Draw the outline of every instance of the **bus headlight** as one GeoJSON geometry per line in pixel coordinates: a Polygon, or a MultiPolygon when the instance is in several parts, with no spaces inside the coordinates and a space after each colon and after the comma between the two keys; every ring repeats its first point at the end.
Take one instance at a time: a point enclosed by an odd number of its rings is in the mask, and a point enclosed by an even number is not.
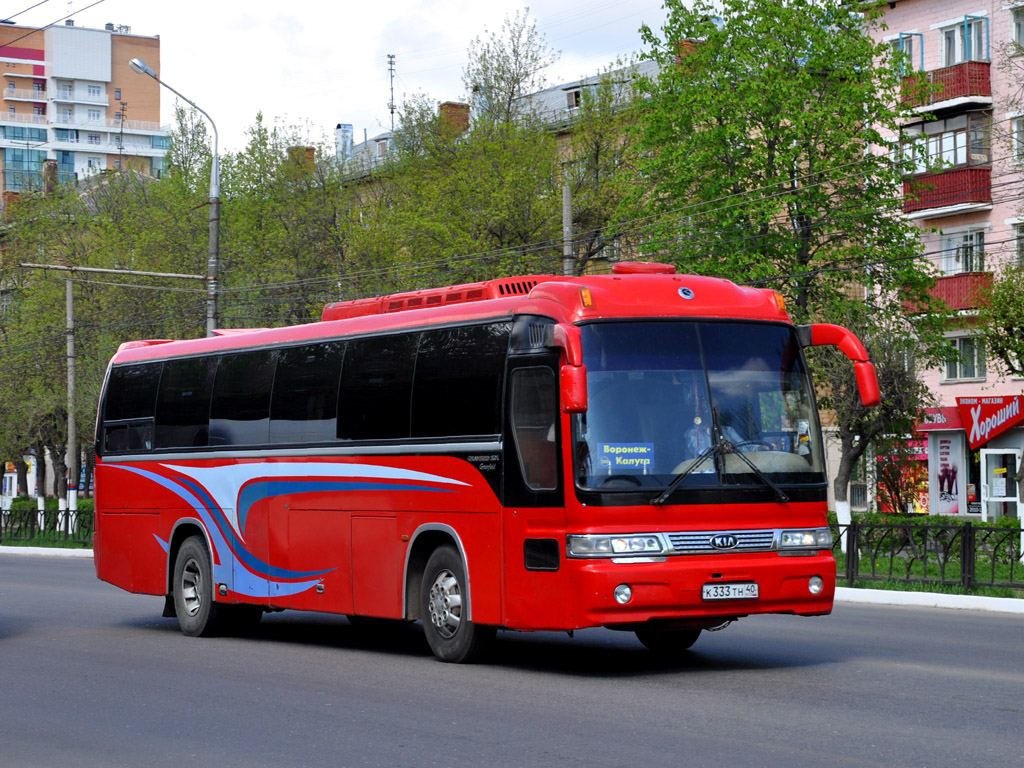
{"type": "Polygon", "coordinates": [[[781,549],[831,549],[833,541],[830,528],[819,528],[821,529],[791,530],[781,532],[779,544],[781,549]]]}
{"type": "Polygon", "coordinates": [[[567,552],[570,557],[620,557],[634,555],[647,556],[661,554],[667,550],[659,533],[630,535],[568,535],[567,540],[567,552]]]}

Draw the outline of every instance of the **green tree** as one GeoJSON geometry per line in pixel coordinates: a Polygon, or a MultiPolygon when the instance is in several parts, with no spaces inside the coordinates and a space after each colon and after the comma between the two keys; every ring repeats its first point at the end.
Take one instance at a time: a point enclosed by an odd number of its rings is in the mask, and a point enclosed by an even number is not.
{"type": "Polygon", "coordinates": [[[500,33],[490,32],[482,37],[478,36],[470,43],[468,63],[463,71],[463,81],[476,116],[487,122],[508,123],[532,116],[531,103],[525,97],[545,87],[544,70],[559,59],[560,53],[549,48],[543,36],[529,16],[529,8],[524,8],[512,17],[505,17],[500,33]]]}
{"type": "Polygon", "coordinates": [[[268,127],[259,114],[248,132],[249,142],[244,150],[224,158],[222,178],[222,223],[223,325],[239,327],[259,327],[306,322],[318,318],[324,302],[337,297],[326,290],[345,271],[348,251],[343,224],[345,210],[341,171],[324,145],[309,142],[297,128],[268,127]]]}
{"type": "Polygon", "coordinates": [[[816,355],[814,363],[831,385],[828,403],[838,420],[844,454],[837,482],[837,498],[844,501],[850,470],[874,434],[898,431],[923,403],[923,391],[906,372],[898,339],[912,339],[917,359],[927,365],[943,355],[942,313],[930,296],[934,271],[924,258],[916,228],[901,215],[899,190],[905,165],[893,139],[909,115],[900,100],[901,67],[890,46],[874,42],[870,34],[879,17],[874,11],[856,12],[844,0],[721,0],[696,0],[690,9],[678,0],[668,0],[668,20],[659,35],[647,27],[641,33],[661,72],[642,86],[649,98],[639,103],[638,167],[648,186],[630,199],[630,214],[647,219],[645,251],[674,262],[684,271],[723,276],[738,282],[775,287],[787,297],[789,311],[797,322],[845,322],[876,350],[886,406],[869,413],[860,408],[848,368],[831,368],[816,355]]]}
{"type": "Polygon", "coordinates": [[[394,152],[365,175],[361,197],[387,203],[364,211],[366,226],[378,233],[373,237],[360,236],[361,243],[390,243],[396,248],[395,263],[414,285],[450,283],[553,268],[560,257],[561,207],[557,137],[526,96],[542,82],[541,71],[554,57],[523,13],[506,22],[501,33],[474,41],[464,76],[474,114],[470,122],[441,112],[434,101],[419,95],[403,104],[400,125],[394,138],[394,152]]]}
{"type": "Polygon", "coordinates": [[[621,221],[618,215],[625,199],[638,188],[634,148],[635,133],[629,130],[637,97],[635,83],[640,64],[618,62],[615,66],[581,83],[579,104],[560,133],[563,183],[568,185],[572,204],[574,274],[582,274],[600,261],[614,260],[624,251],[635,250],[636,244],[630,223],[621,221]]]}
{"type": "Polygon", "coordinates": [[[649,251],[674,261],[686,270],[770,284],[786,293],[797,319],[830,314],[836,301],[844,301],[851,282],[874,286],[894,301],[911,299],[925,306],[931,279],[912,225],[899,215],[902,168],[892,137],[908,114],[899,102],[900,71],[889,46],[874,43],[869,35],[874,15],[854,13],[843,0],[752,0],[696,1],[690,9],[677,0],[669,0],[667,24],[660,35],[645,27],[641,33],[661,73],[645,84],[649,97],[642,105],[638,165],[649,187],[632,200],[634,213],[654,219],[648,230],[649,251]]]}

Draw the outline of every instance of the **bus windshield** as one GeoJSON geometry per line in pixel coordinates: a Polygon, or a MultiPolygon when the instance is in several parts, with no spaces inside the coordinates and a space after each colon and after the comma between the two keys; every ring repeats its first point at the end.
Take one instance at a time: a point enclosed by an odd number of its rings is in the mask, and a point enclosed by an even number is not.
{"type": "Polygon", "coordinates": [[[822,446],[812,388],[793,329],[782,324],[677,320],[592,323],[581,328],[588,387],[588,411],[574,417],[576,480],[581,488],[597,490],[632,490],[665,487],[685,472],[680,488],[750,485],[816,484],[825,482],[822,446]]]}

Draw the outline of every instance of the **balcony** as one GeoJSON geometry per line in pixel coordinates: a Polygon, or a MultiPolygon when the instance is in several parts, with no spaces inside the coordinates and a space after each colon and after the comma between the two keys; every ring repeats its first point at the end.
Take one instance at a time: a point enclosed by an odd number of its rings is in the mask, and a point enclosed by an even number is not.
{"type": "Polygon", "coordinates": [[[961,103],[974,102],[992,104],[992,93],[989,62],[977,61],[967,61],[959,64],[909,76],[903,78],[901,98],[901,102],[915,108],[933,108],[937,105],[956,100],[961,103]]]}
{"type": "Polygon", "coordinates": [[[992,201],[991,188],[991,166],[956,168],[935,173],[922,174],[904,181],[904,214],[910,214],[931,209],[949,208],[962,209],[972,206],[991,205],[992,201]]]}
{"type": "Polygon", "coordinates": [[[45,90],[25,89],[7,88],[3,90],[3,96],[5,100],[36,102],[41,103],[47,101],[47,93],[45,90]]]}
{"type": "Polygon", "coordinates": [[[989,272],[972,272],[939,277],[931,293],[932,297],[943,301],[949,309],[955,311],[973,309],[979,307],[979,300],[992,285],[993,275],[989,272]]]}

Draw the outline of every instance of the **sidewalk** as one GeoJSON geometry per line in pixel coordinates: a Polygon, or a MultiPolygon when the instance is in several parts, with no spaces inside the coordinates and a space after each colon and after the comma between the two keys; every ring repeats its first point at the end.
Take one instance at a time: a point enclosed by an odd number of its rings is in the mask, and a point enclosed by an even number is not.
{"type": "MultiPolygon", "coordinates": [[[[912,592],[836,587],[835,602],[924,607],[934,607],[965,610],[975,610],[1006,613],[1024,614],[1024,599],[955,595],[920,592],[912,592]]],[[[32,547],[0,546],[0,554],[27,555],[58,557],[92,558],[93,554],[91,549],[75,549],[32,547]]]]}

